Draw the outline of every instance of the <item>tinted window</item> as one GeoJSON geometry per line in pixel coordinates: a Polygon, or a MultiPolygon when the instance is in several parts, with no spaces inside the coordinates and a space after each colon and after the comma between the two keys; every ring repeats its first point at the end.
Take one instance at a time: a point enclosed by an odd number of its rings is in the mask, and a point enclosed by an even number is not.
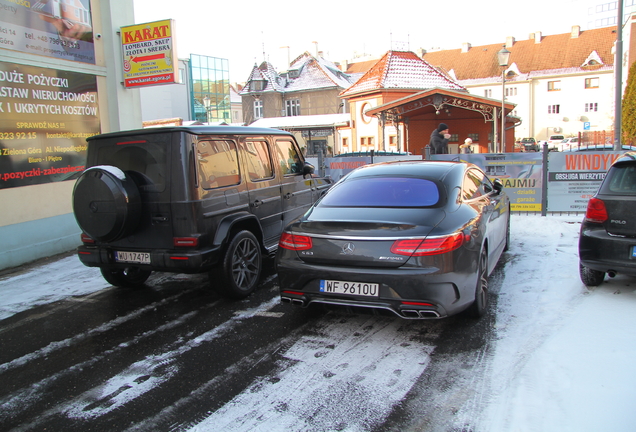
{"type": "Polygon", "coordinates": [[[142,191],[161,191],[165,189],[167,173],[166,162],[167,158],[166,154],[169,148],[170,135],[154,134],[145,136],[136,136],[132,138],[120,138],[97,141],[98,150],[97,159],[100,165],[111,165],[117,167],[132,177],[142,191]]]}
{"type": "Polygon", "coordinates": [[[614,194],[632,194],[636,195],[636,165],[616,165],[610,169],[606,178],[601,188],[601,193],[614,194]]]}
{"type": "Polygon", "coordinates": [[[234,142],[225,140],[202,140],[197,143],[198,172],[201,185],[204,189],[211,189],[239,184],[240,180],[237,150],[234,142]]]}
{"type": "Polygon", "coordinates": [[[284,175],[300,173],[302,170],[302,164],[296,147],[292,141],[288,140],[276,140],[276,154],[275,156],[278,163],[281,168],[281,171],[284,175]]]}
{"type": "Polygon", "coordinates": [[[462,197],[464,200],[468,200],[476,198],[483,194],[483,190],[481,189],[482,179],[481,177],[477,175],[477,172],[473,170],[466,173],[462,187],[462,197]]]}
{"type": "Polygon", "coordinates": [[[274,176],[272,163],[267,142],[263,141],[246,141],[245,146],[246,164],[247,174],[252,181],[255,181],[272,178],[274,176]]]}
{"type": "Polygon", "coordinates": [[[345,207],[423,207],[432,206],[438,203],[440,199],[440,194],[437,186],[433,181],[417,178],[385,177],[361,178],[344,181],[332,188],[322,200],[320,206],[345,207]]]}

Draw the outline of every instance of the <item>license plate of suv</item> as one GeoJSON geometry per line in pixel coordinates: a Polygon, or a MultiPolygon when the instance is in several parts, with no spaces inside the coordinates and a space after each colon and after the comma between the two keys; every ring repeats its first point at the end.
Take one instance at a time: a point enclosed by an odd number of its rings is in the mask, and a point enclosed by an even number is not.
{"type": "Polygon", "coordinates": [[[352,282],[348,281],[328,280],[320,280],[320,292],[366,296],[375,297],[379,297],[379,284],[375,283],[352,282]]]}
{"type": "Polygon", "coordinates": [[[120,251],[115,251],[115,261],[124,263],[147,264],[151,263],[150,257],[150,253],[144,252],[120,251]]]}

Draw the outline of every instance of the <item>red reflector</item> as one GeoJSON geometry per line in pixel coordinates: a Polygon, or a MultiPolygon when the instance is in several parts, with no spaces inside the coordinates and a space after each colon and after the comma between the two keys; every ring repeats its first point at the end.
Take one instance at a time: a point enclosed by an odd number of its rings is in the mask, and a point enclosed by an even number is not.
{"type": "Polygon", "coordinates": [[[306,250],[311,249],[313,245],[311,237],[307,236],[297,235],[287,232],[283,232],[279,241],[279,247],[286,249],[293,250],[306,250]]]}
{"type": "Polygon", "coordinates": [[[304,295],[305,294],[301,292],[289,291],[283,291],[284,294],[288,294],[300,296],[304,295]]]}
{"type": "Polygon", "coordinates": [[[81,233],[81,240],[83,243],[90,244],[94,244],[95,242],[94,240],[84,233],[81,233]]]}
{"type": "Polygon", "coordinates": [[[187,260],[190,258],[186,257],[181,257],[173,256],[169,258],[172,260],[187,260]]]}
{"type": "Polygon", "coordinates": [[[600,199],[596,198],[591,198],[588,203],[585,216],[585,220],[589,222],[597,223],[601,223],[605,222],[608,218],[608,216],[604,202],[600,199]]]}
{"type": "Polygon", "coordinates": [[[402,302],[402,304],[407,305],[425,306],[434,306],[433,304],[422,302],[414,302],[404,301],[406,302],[402,302]]]}
{"type": "Polygon", "coordinates": [[[87,255],[91,255],[92,254],[91,252],[79,251],[79,254],[87,255]]]}
{"type": "Polygon", "coordinates": [[[198,244],[198,238],[196,237],[175,237],[177,238],[173,238],[173,243],[175,247],[196,247],[198,244]]]}
{"type": "Polygon", "coordinates": [[[466,236],[460,232],[447,236],[423,239],[408,239],[395,241],[391,248],[391,252],[398,255],[415,256],[427,256],[447,253],[460,247],[465,242],[466,236]]]}

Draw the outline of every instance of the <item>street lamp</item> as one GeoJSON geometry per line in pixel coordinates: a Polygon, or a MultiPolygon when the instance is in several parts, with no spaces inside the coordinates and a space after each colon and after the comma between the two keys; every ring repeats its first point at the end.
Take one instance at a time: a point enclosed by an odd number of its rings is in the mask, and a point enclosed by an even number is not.
{"type": "Polygon", "coordinates": [[[509,59],[511,53],[506,49],[504,44],[504,46],[497,54],[499,66],[503,68],[502,73],[502,98],[501,121],[501,136],[500,140],[501,144],[501,151],[505,153],[505,72],[508,65],[509,59]]]}

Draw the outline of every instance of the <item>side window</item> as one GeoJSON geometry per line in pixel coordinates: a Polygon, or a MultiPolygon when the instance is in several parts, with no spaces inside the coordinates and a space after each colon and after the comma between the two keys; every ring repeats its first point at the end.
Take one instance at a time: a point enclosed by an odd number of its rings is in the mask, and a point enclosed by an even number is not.
{"type": "Polygon", "coordinates": [[[465,174],[462,189],[462,198],[465,200],[469,200],[480,197],[483,193],[482,187],[482,179],[478,172],[474,170],[470,170],[465,174]]]}
{"type": "Polygon", "coordinates": [[[293,141],[289,140],[276,140],[276,153],[275,157],[277,162],[281,168],[281,172],[285,175],[301,173],[302,171],[302,162],[298,153],[297,147],[295,146],[293,141]]]}
{"type": "Polygon", "coordinates": [[[201,186],[205,189],[211,189],[234,185],[240,183],[238,158],[236,145],[233,141],[223,140],[202,140],[197,143],[197,154],[199,175],[201,186]]]}
{"type": "Polygon", "coordinates": [[[274,175],[269,149],[266,141],[246,141],[244,145],[246,160],[246,169],[248,177],[253,181],[255,181],[272,178],[274,175]]]}

